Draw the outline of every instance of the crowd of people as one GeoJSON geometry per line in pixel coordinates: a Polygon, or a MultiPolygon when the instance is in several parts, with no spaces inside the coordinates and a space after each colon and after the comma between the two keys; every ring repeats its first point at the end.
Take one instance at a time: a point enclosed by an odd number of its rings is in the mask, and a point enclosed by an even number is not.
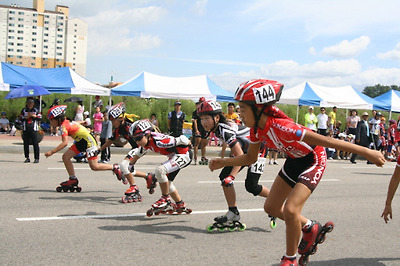
{"type": "MultiPolygon", "coordinates": [[[[228,208],[226,215],[215,217],[215,223],[207,230],[226,228],[244,230],[245,226],[241,223],[234,184],[236,176],[243,168],[247,167],[245,186],[247,192],[265,198],[264,210],[273,219],[278,218],[284,221],[286,226],[286,251],[279,265],[297,265],[296,253],[300,253],[300,264],[304,264],[316,249],[320,238],[334,228],[332,221],[322,225],[317,221],[303,216],[301,212],[306,202],[319,183],[326,168],[327,160],[335,158],[339,160],[347,159],[354,164],[358,154],[370,163],[380,167],[388,160],[399,158],[400,135],[399,122],[391,119],[387,122],[379,111],[364,112],[359,117],[357,110],[350,110],[343,129],[341,121],[337,120],[337,107],[333,107],[328,114],[326,107],[320,107],[318,116],[314,112],[314,107],[310,106],[304,117],[304,125],[297,124],[276,106],[284,85],[275,81],[259,79],[242,83],[235,92],[235,99],[239,104],[229,103],[226,114],[218,102],[208,101],[203,97],[199,98],[192,116],[192,132],[191,141],[184,133],[186,114],[181,110],[182,104],[179,100],[174,103],[174,110],[168,113],[168,133],[160,132],[156,114],[152,114],[149,119],[140,119],[135,115],[126,113],[126,108],[123,102],[105,108],[99,96],[92,104],[95,111],[91,118],[81,102],[77,102],[74,120],[65,117],[67,106],[59,104],[59,99],[55,99],[47,113],[51,135],[61,135],[61,143],[43,155],[49,157],[67,147],[69,135],[75,142],[61,157],[70,178],[60,184],[56,191],[80,191],[79,183],[71,159],[80,154],[84,154],[92,171],[110,171],[121,181],[130,186],[124,193],[122,202],[134,202],[142,199],[135,177],[143,178],[150,193],[159,185],[161,196],[147,212],[148,216],[160,213],[191,212],[173,184],[180,170],[197,161],[198,148],[202,151],[200,163],[209,165],[210,170],[222,169],[219,177],[228,208]],[[135,169],[135,165],[148,150],[167,156],[167,160],[155,168],[153,173],[145,173],[135,169]],[[271,188],[259,184],[259,179],[264,171],[267,159],[269,153],[269,164],[277,164],[278,153],[286,159],[271,188]],[[110,146],[120,136],[127,140],[132,149],[120,163],[110,164],[110,146]],[[221,157],[206,159],[206,147],[211,136],[216,137],[221,145],[221,157]],[[231,149],[228,157],[225,153],[226,147],[231,149]]],[[[42,116],[32,97],[28,97],[19,118],[22,123],[25,163],[30,163],[29,144],[34,145],[34,163],[38,163],[40,153],[37,136],[42,116]]],[[[392,218],[391,203],[400,181],[400,159],[397,159],[397,165],[390,182],[385,206],[382,216],[386,223],[392,218]]],[[[3,111],[0,121],[1,131],[11,132],[10,124],[3,111]]]]}

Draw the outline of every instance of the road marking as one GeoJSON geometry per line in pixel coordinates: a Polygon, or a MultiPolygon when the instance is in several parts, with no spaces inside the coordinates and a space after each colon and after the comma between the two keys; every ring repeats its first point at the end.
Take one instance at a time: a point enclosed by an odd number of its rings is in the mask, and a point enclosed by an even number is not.
{"type": "MultiPolygon", "coordinates": [[[[158,166],[158,165],[153,164],[145,165],[141,164],[140,167],[135,166],[135,169],[138,170],[145,170],[152,169],[158,166]]],[[[65,170],[65,167],[49,167],[48,170],[65,170]]],[[[75,170],[91,170],[89,166],[85,167],[79,167],[81,168],[74,167],[75,170]]]]}
{"type": "MultiPolygon", "coordinates": [[[[197,181],[198,184],[212,184],[216,183],[219,184],[222,182],[220,181],[197,181]]],[[[326,182],[337,182],[341,180],[339,179],[321,179],[321,181],[326,182]]],[[[260,183],[272,183],[275,181],[273,180],[259,180],[260,183]]],[[[236,181],[236,180],[233,182],[238,183],[245,183],[245,181],[244,180],[240,180],[236,181]]]]}
{"type": "MultiPolygon", "coordinates": [[[[113,218],[136,217],[141,217],[147,215],[144,213],[134,213],[132,214],[121,214],[99,215],[92,215],[70,216],[64,216],[42,217],[36,217],[20,218],[16,218],[17,221],[25,222],[34,221],[42,221],[63,220],[69,220],[88,219],[92,219],[113,218]]],[[[227,211],[225,210],[210,210],[206,211],[194,211],[190,214],[207,214],[220,213],[224,213],[227,211]]],[[[257,212],[264,211],[264,209],[260,208],[256,208],[258,209],[241,209],[240,212],[257,212]]]]}

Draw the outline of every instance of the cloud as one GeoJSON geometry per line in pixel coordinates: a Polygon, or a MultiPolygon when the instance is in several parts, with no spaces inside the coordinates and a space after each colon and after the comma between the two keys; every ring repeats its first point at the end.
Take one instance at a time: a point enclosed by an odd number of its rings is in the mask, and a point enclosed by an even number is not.
{"type": "Polygon", "coordinates": [[[356,56],[360,54],[360,52],[366,49],[370,42],[370,38],[367,36],[362,36],[360,37],[350,41],[346,40],[344,40],[339,43],[335,45],[323,48],[322,53],[322,54],[341,58],[351,58],[356,56]]]}
{"type": "Polygon", "coordinates": [[[208,1],[209,0],[198,0],[190,10],[199,16],[203,16],[206,12],[206,8],[208,1]]]}
{"type": "Polygon", "coordinates": [[[400,42],[398,42],[394,49],[385,53],[378,53],[377,57],[380,59],[386,59],[398,61],[400,60],[400,42]]]}

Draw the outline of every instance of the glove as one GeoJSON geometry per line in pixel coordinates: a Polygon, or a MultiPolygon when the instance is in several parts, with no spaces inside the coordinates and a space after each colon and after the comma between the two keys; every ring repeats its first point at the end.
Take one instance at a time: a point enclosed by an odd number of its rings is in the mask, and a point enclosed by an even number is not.
{"type": "Polygon", "coordinates": [[[233,185],[235,177],[231,175],[229,175],[229,176],[225,178],[221,181],[221,185],[227,187],[229,187],[233,185]]]}

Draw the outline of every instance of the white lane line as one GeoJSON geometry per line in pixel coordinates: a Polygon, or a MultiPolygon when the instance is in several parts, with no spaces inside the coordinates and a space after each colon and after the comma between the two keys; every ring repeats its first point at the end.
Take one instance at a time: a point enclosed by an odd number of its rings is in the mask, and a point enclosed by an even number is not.
{"type": "MultiPolygon", "coordinates": [[[[64,216],[42,217],[36,217],[20,218],[16,218],[17,221],[27,222],[32,221],[41,221],[62,220],[67,220],[88,219],[92,219],[113,218],[136,217],[141,217],[147,215],[144,213],[134,213],[132,214],[121,214],[99,215],[92,215],[70,216],[64,216]]],[[[225,210],[210,210],[206,211],[194,211],[190,214],[207,214],[220,213],[224,213],[227,211],[225,210]]],[[[257,208],[259,209],[241,209],[240,212],[256,212],[265,211],[261,208],[257,208]]]]}
{"type": "MultiPolygon", "coordinates": [[[[139,170],[152,169],[158,166],[159,165],[140,165],[140,167],[135,166],[135,169],[139,170]]],[[[51,167],[49,168],[47,169],[49,170],[65,170],[65,167],[51,167]]],[[[85,167],[79,167],[81,168],[74,167],[75,170],[91,170],[89,166],[85,167]]]]}
{"type": "MultiPolygon", "coordinates": [[[[220,181],[197,181],[198,184],[212,184],[216,183],[220,184],[222,182],[220,181]]],[[[321,182],[338,182],[341,180],[339,179],[323,179],[322,177],[321,182]]],[[[258,182],[263,183],[272,183],[275,181],[273,180],[261,180],[258,182]]],[[[246,181],[242,180],[236,180],[233,182],[238,183],[243,183],[246,181]]]]}

